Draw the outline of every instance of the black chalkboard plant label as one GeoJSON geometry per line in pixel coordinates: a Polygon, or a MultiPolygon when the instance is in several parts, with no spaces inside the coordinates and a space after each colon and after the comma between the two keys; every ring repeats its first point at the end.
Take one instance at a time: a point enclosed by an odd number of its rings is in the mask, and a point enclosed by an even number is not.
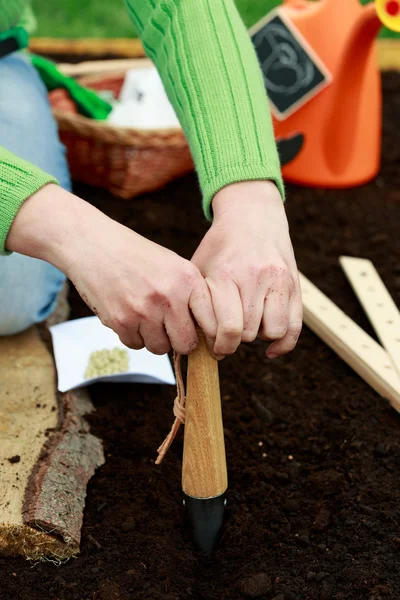
{"type": "Polygon", "coordinates": [[[312,99],[328,85],[333,80],[330,72],[302,34],[282,10],[278,8],[272,11],[250,29],[250,33],[263,73],[265,85],[270,102],[273,115],[279,120],[284,120],[312,99]]]}

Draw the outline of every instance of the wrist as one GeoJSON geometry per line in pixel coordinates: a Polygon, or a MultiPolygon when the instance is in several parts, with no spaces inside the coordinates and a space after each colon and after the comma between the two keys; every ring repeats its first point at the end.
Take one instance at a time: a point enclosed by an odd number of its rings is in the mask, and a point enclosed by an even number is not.
{"type": "Polygon", "coordinates": [[[272,211],[275,208],[280,211],[284,211],[282,199],[278,189],[274,182],[267,180],[262,181],[245,181],[231,184],[223,188],[216,193],[212,202],[213,213],[215,219],[225,218],[229,215],[240,211],[243,215],[253,208],[256,210],[264,209],[267,205],[272,211]]]}
{"type": "Polygon", "coordinates": [[[76,255],[79,254],[81,241],[89,236],[94,229],[99,227],[98,220],[102,218],[107,219],[101,212],[73,194],[54,184],[48,184],[42,188],[25,201],[16,216],[8,234],[6,245],[9,250],[44,260],[52,264],[68,274],[69,265],[76,255]]]}

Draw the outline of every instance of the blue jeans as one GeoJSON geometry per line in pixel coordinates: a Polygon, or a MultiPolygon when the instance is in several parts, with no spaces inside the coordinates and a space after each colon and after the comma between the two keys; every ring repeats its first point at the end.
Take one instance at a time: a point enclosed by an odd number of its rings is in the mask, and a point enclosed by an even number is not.
{"type": "MultiPolygon", "coordinates": [[[[71,184],[65,154],[65,149],[59,140],[56,123],[52,115],[45,87],[29,60],[20,53],[15,53],[0,59],[0,146],[43,169],[47,173],[53,175],[65,189],[70,190],[71,184]]],[[[53,266],[43,261],[15,253],[9,256],[0,256],[0,335],[8,335],[17,333],[44,319],[54,310],[57,299],[66,277],[53,266]]]]}

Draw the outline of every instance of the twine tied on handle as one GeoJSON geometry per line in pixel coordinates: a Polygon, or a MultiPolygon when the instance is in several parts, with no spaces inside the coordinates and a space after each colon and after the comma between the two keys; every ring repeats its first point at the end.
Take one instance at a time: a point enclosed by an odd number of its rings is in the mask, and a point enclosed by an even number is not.
{"type": "Polygon", "coordinates": [[[181,424],[185,424],[186,409],[185,407],[186,403],[185,388],[182,376],[181,367],[181,355],[174,352],[173,361],[177,386],[177,395],[174,402],[173,411],[175,418],[175,420],[167,437],[158,449],[158,456],[154,464],[160,464],[163,460],[172,443],[175,438],[181,424]]]}

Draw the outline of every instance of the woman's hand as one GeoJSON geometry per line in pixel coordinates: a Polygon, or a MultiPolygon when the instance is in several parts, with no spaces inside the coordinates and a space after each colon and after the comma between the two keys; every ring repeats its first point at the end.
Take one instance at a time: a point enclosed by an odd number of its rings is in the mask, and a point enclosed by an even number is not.
{"type": "Polygon", "coordinates": [[[285,212],[280,195],[274,183],[267,181],[251,181],[229,185],[217,193],[213,200],[214,221],[191,260],[204,276],[210,290],[217,322],[217,331],[214,352],[218,357],[234,353],[241,341],[251,342],[258,336],[262,339],[272,341],[267,351],[267,357],[273,358],[291,351],[296,344],[302,325],[302,309],[300,285],[285,212]]]}
{"type": "Polygon", "coordinates": [[[215,339],[216,321],[208,288],[197,267],[192,263],[120,225],[87,203],[55,185],[50,184],[41,189],[23,204],[14,221],[7,239],[7,247],[12,250],[46,260],[62,270],[71,280],[84,300],[105,325],[113,329],[126,346],[137,349],[144,347],[156,354],[167,353],[172,346],[178,353],[187,354],[197,345],[197,338],[193,317],[211,340],[215,339]]]}

